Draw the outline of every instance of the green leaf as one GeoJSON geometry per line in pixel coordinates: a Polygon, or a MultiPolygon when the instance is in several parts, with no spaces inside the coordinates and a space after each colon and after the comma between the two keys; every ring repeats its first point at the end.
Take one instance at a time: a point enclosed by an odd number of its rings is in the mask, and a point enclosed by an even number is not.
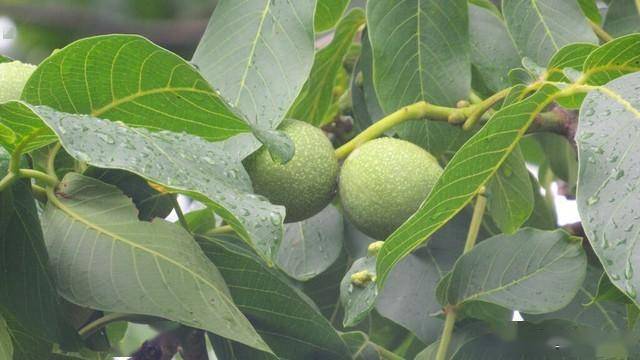
{"type": "Polygon", "coordinates": [[[334,263],[341,253],[344,239],[343,220],[342,214],[333,205],[329,205],[319,213],[308,219],[298,222],[285,225],[285,233],[278,252],[276,263],[286,274],[297,280],[306,281],[320,274],[326,270],[334,263]]]}
{"type": "Polygon", "coordinates": [[[629,73],[640,71],[640,34],[631,34],[611,41],[601,46],[592,52],[585,61],[583,69],[584,76],[588,84],[597,85],[603,85],[616,78],[629,73]]]}
{"type": "Polygon", "coordinates": [[[405,256],[420,245],[469,203],[477,193],[489,180],[510,154],[535,118],[536,114],[548,105],[559,90],[552,86],[543,86],[540,90],[526,99],[501,109],[494,114],[487,124],[462,146],[454,155],[420,209],[388,238],[377,257],[377,285],[382,288],[385,280],[393,266],[405,256]]]}
{"type": "Polygon", "coordinates": [[[13,346],[12,341],[10,335],[10,331],[6,322],[2,316],[0,316],[0,358],[7,359],[13,359],[13,346]]]}
{"type": "Polygon", "coordinates": [[[532,213],[534,205],[534,199],[528,172],[525,162],[519,147],[517,147],[507,158],[487,187],[486,193],[487,199],[487,211],[492,217],[497,226],[505,233],[513,233],[523,225],[532,213]]]}
{"type": "Polygon", "coordinates": [[[509,32],[522,55],[530,58],[538,64],[546,64],[553,55],[565,45],[580,42],[597,44],[598,40],[589,26],[576,1],[538,0],[503,0],[502,4],[503,12],[509,32]]]}
{"type": "Polygon", "coordinates": [[[84,116],[60,113],[45,107],[30,107],[57,133],[65,150],[75,158],[95,167],[126,170],[153,182],[165,186],[169,191],[183,193],[213,209],[248,243],[252,245],[261,256],[268,260],[275,254],[282,235],[284,208],[270,204],[263,198],[253,194],[250,179],[239,160],[226,153],[222,143],[211,143],[194,136],[163,131],[151,132],[143,128],[133,129],[123,124],[84,116]]]}
{"type": "Polygon", "coordinates": [[[154,218],[165,218],[172,212],[174,204],[170,194],[163,194],[152,188],[147,181],[140,177],[129,172],[121,170],[113,170],[90,167],[83,174],[97,179],[108,184],[116,186],[127,196],[131,198],[139,212],[137,217],[141,220],[150,221],[154,218]]]}
{"type": "Polygon", "coordinates": [[[436,341],[442,332],[443,320],[433,315],[442,309],[435,295],[436,286],[448,271],[452,269],[455,262],[462,252],[467,231],[470,221],[470,212],[465,211],[455,217],[439,231],[433,235],[431,240],[426,246],[419,249],[402,260],[393,270],[389,276],[389,281],[378,297],[376,304],[376,310],[383,316],[399,324],[408,329],[426,344],[436,341]]]}
{"type": "Polygon", "coordinates": [[[497,14],[488,9],[475,5],[469,4],[469,32],[471,48],[471,62],[477,70],[487,87],[494,92],[504,89],[510,85],[508,74],[511,69],[520,66],[520,57],[501,17],[499,13],[497,14]]]}
{"type": "Polygon", "coordinates": [[[348,272],[344,276],[340,284],[340,300],[344,309],[344,313],[343,326],[348,327],[354,326],[364,319],[373,308],[378,294],[378,290],[375,283],[375,268],[376,258],[369,256],[355,260],[348,272]],[[362,274],[369,277],[369,278],[359,283],[354,283],[351,275],[362,274]]]}
{"type": "Polygon", "coordinates": [[[626,295],[613,285],[608,277],[605,273],[601,273],[600,279],[597,283],[597,288],[593,297],[588,305],[594,304],[598,302],[607,301],[612,301],[622,303],[631,303],[630,299],[626,295]]]}
{"type": "Polygon", "coordinates": [[[192,60],[199,68],[206,79],[221,92],[222,96],[243,113],[248,121],[265,129],[276,128],[301,90],[311,70],[314,54],[314,32],[313,28],[315,1],[309,0],[287,1],[259,0],[222,0],[218,3],[192,60]]]}
{"type": "MultiPolygon", "coordinates": [[[[308,298],[280,273],[269,267],[250,251],[244,247],[233,238],[199,237],[199,242],[207,256],[216,263],[227,283],[232,296],[236,304],[251,320],[257,330],[278,357],[290,359],[301,358],[319,358],[342,359],[348,358],[348,350],[336,332],[308,298]]],[[[238,359],[253,359],[254,357],[240,357],[238,359]]]]}
{"type": "Polygon", "coordinates": [[[578,0],[578,3],[584,15],[591,21],[596,24],[602,24],[602,17],[598,8],[597,1],[595,0],[578,0]]]}
{"type": "Polygon", "coordinates": [[[358,61],[351,84],[354,122],[354,127],[357,132],[361,132],[373,123],[384,117],[384,113],[380,107],[374,85],[373,80],[373,62],[371,44],[369,40],[368,31],[364,30],[362,36],[362,45],[361,54],[358,61]]]}
{"type": "Polygon", "coordinates": [[[266,146],[272,159],[275,163],[284,164],[291,160],[295,153],[295,147],[293,142],[290,137],[281,131],[268,129],[259,129],[254,127],[252,130],[255,137],[266,146]]]}
{"type": "Polygon", "coordinates": [[[350,265],[351,259],[343,249],[337,260],[325,271],[321,274],[301,284],[303,290],[316,304],[323,315],[333,323],[337,317],[340,305],[339,299],[340,295],[340,283],[344,275],[348,270],[350,265]]]}
{"type": "Polygon", "coordinates": [[[22,153],[27,153],[56,141],[58,139],[51,130],[43,126],[41,119],[28,108],[25,104],[15,101],[10,101],[5,103],[0,104],[0,144],[11,153],[15,151],[16,147],[20,147],[22,153]]]}
{"type": "Polygon", "coordinates": [[[577,293],[584,280],[586,269],[586,256],[580,242],[572,238],[565,232],[560,230],[551,232],[533,229],[523,229],[512,235],[499,235],[483,241],[457,261],[448,284],[447,299],[449,304],[462,305],[475,301],[487,302],[510,309],[532,314],[556,311],[567,305],[577,293]]]}
{"type": "Polygon", "coordinates": [[[2,55],[0,55],[0,63],[9,62],[13,61],[14,60],[10,58],[2,55]]]}
{"type": "Polygon", "coordinates": [[[54,53],[41,63],[25,86],[22,96],[26,102],[36,105],[46,105],[67,113],[79,113],[107,119],[121,121],[132,126],[156,130],[167,130],[192,134],[213,141],[225,139],[236,134],[249,131],[248,125],[230,109],[193,66],[176,55],[137,35],[104,35],[79,40],[54,53]]]}
{"type": "Polygon", "coordinates": [[[637,89],[640,84],[640,72],[623,76],[596,90],[589,93],[581,109],[577,137],[580,168],[578,180],[578,208],[584,229],[595,252],[613,284],[639,304],[638,290],[640,286],[637,267],[639,254],[636,244],[638,233],[637,219],[640,212],[639,203],[637,199],[637,183],[636,179],[639,175],[636,153],[638,144],[636,138],[640,133],[640,100],[637,89]]]}
{"type": "MultiPolygon", "coordinates": [[[[36,204],[31,193],[30,181],[24,178],[0,193],[0,263],[0,309],[4,309],[12,314],[12,323],[17,323],[33,336],[46,339],[50,342],[62,341],[61,330],[58,316],[59,312],[57,290],[50,273],[49,260],[46,250],[36,204]]],[[[0,149],[0,176],[6,175],[8,168],[8,155],[4,149],[0,149]]]]}
{"type": "Polygon", "coordinates": [[[48,359],[52,349],[52,344],[51,342],[40,337],[29,329],[24,327],[13,315],[12,313],[0,308],[0,316],[4,317],[13,345],[13,360],[37,360],[48,359]]]}
{"type": "Polygon", "coordinates": [[[450,106],[469,96],[471,79],[467,0],[410,0],[406,1],[384,0],[373,0],[367,2],[367,21],[373,53],[373,72],[375,86],[381,106],[387,114],[403,106],[423,100],[440,105],[450,106]]]}
{"type": "Polygon", "coordinates": [[[211,209],[205,208],[199,210],[191,211],[185,214],[185,219],[187,223],[188,227],[192,233],[197,234],[204,234],[211,230],[215,229],[217,226],[217,220],[214,212],[211,209]]]}
{"type": "Polygon", "coordinates": [[[541,186],[536,178],[531,174],[529,174],[532,187],[532,191],[534,198],[534,208],[529,219],[525,222],[524,226],[537,228],[543,230],[552,230],[557,228],[557,216],[552,198],[544,197],[541,193],[541,186]]]}
{"type": "MultiPolygon", "coordinates": [[[[554,320],[536,324],[517,322],[517,331],[509,337],[505,338],[498,334],[485,331],[483,332],[474,329],[470,334],[463,334],[463,330],[454,333],[453,346],[446,359],[453,360],[471,359],[477,360],[512,359],[522,359],[526,360],[547,359],[557,360],[566,359],[596,359],[596,347],[603,342],[603,336],[592,329],[578,326],[570,322],[554,320]]],[[[438,346],[431,345],[415,360],[427,360],[429,354],[434,354],[438,346]]]]}
{"type": "Polygon", "coordinates": [[[347,8],[351,0],[322,0],[317,2],[315,12],[314,25],[316,33],[326,31],[334,27],[338,22],[347,8]]]}
{"type": "MultiPolygon", "coordinates": [[[[596,45],[584,43],[575,43],[562,47],[551,59],[547,67],[546,79],[550,81],[563,82],[571,82],[563,73],[564,69],[573,69],[578,71],[582,71],[585,62],[587,58],[597,47],[596,45]]],[[[585,94],[577,94],[575,95],[558,99],[558,103],[567,108],[578,108],[584,99],[585,94]]]]}
{"type": "Polygon", "coordinates": [[[628,34],[640,32],[640,10],[636,1],[630,0],[612,0],[609,5],[604,22],[604,30],[614,37],[619,37],[628,34]]]}
{"type": "MultiPolygon", "coordinates": [[[[604,279],[607,279],[606,275],[599,269],[593,266],[588,266],[585,280],[576,296],[569,305],[557,311],[545,314],[533,315],[526,315],[524,316],[527,321],[539,322],[543,320],[552,319],[561,319],[571,321],[577,324],[588,326],[599,329],[605,332],[619,332],[626,329],[627,312],[624,303],[619,303],[611,302],[612,298],[599,298],[598,292],[604,279]]],[[[613,290],[622,296],[615,287],[611,286],[608,290],[613,290]]]]}
{"type": "Polygon", "coordinates": [[[546,155],[550,168],[556,176],[567,183],[571,190],[575,193],[575,189],[578,173],[578,164],[575,146],[570,143],[565,136],[551,133],[540,133],[531,135],[540,143],[541,147],[546,155]]]}
{"type": "Polygon", "coordinates": [[[354,37],[358,29],[365,21],[364,11],[357,8],[348,13],[339,23],[331,43],[316,54],[310,76],[289,112],[286,116],[307,122],[316,126],[321,126],[332,104],[334,85],[339,72],[342,68],[343,60],[353,42],[354,37]]]}
{"type": "Polygon", "coordinates": [[[224,281],[217,269],[205,256],[189,234],[178,225],[159,219],[149,222],[138,221],[133,203],[116,188],[101,181],[70,172],[64,178],[55,194],[50,196],[43,218],[45,225],[45,237],[59,293],[68,300],[78,305],[106,311],[151,315],[161,317],[215,333],[265,351],[269,349],[231,299],[224,281]],[[79,274],[75,269],[86,269],[79,274]]]}

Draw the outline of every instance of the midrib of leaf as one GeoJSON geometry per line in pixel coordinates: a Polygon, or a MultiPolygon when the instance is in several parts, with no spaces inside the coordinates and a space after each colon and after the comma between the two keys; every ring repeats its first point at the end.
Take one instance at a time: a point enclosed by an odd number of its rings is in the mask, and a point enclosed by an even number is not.
{"type": "Polygon", "coordinates": [[[628,111],[632,113],[636,118],[640,119],[640,110],[637,109],[630,103],[619,94],[605,86],[601,86],[596,88],[596,90],[608,96],[613,100],[617,102],[621,105],[628,111]]]}
{"type": "Polygon", "coordinates": [[[556,51],[560,49],[559,48],[553,37],[549,28],[547,24],[546,23],[537,3],[537,0],[531,0],[532,6],[538,16],[539,17],[544,29],[547,36],[550,40],[556,51]]]}
{"type": "Polygon", "coordinates": [[[238,105],[243,90],[245,86],[246,79],[250,68],[251,61],[255,55],[255,51],[264,25],[264,22],[268,14],[271,4],[271,0],[266,0],[266,5],[264,9],[261,14],[261,17],[255,37],[247,59],[247,63],[240,81],[240,85],[238,91],[238,93],[233,103],[236,107],[238,105]]]}
{"type": "Polygon", "coordinates": [[[536,275],[541,272],[546,270],[546,268],[563,259],[564,257],[572,248],[568,247],[564,252],[560,254],[550,262],[546,263],[544,267],[539,268],[532,272],[512,281],[508,283],[487,291],[477,293],[471,296],[465,298],[459,301],[458,304],[477,299],[479,297],[489,295],[496,292],[501,291],[506,289],[530,278],[536,275]]]}
{"type": "Polygon", "coordinates": [[[157,258],[161,259],[176,266],[216,291],[224,301],[225,305],[232,301],[225,293],[221,292],[218,288],[198,274],[192,271],[187,267],[160,253],[146,247],[127,240],[127,239],[88,221],[57,199],[59,198],[50,189],[48,198],[58,209],[62,211],[74,220],[81,223],[88,228],[100,233],[101,233],[132,247],[139,249],[157,258]]]}

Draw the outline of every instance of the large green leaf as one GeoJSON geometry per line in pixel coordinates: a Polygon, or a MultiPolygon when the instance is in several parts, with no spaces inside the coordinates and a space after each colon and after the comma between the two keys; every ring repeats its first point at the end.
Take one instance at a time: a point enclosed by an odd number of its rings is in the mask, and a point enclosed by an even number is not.
{"type": "Polygon", "coordinates": [[[223,151],[223,143],[211,143],[194,136],[163,131],[151,132],[142,128],[134,129],[123,124],[84,116],[61,113],[46,107],[29,107],[42,118],[58,135],[63,146],[71,156],[90,165],[102,168],[127,170],[144,178],[167,187],[170,191],[183,193],[212,208],[231,225],[244,240],[251,244],[266,260],[274,256],[282,235],[284,208],[270,204],[265,199],[252,194],[250,179],[239,160],[223,151]]]}
{"type": "Polygon", "coordinates": [[[106,35],[79,40],[54,53],[42,62],[25,86],[22,97],[31,104],[46,105],[67,113],[79,113],[107,119],[121,121],[132,126],[143,127],[152,130],[167,130],[192,134],[210,140],[221,140],[241,132],[249,131],[248,125],[230,109],[193,66],[176,55],[139,36],[131,35],[106,35]]]}
{"type": "Polygon", "coordinates": [[[604,30],[613,36],[616,37],[632,33],[636,33],[640,31],[640,9],[636,0],[612,0],[609,5],[604,22],[604,30]]]}
{"type": "Polygon", "coordinates": [[[15,151],[17,146],[20,146],[22,152],[26,153],[47,145],[57,140],[55,135],[48,127],[43,127],[41,119],[26,106],[19,102],[10,101],[5,103],[0,104],[0,144],[11,153],[15,151]]]}
{"type": "Polygon", "coordinates": [[[533,229],[523,229],[512,235],[499,235],[483,241],[457,261],[447,285],[447,300],[449,304],[462,305],[477,301],[491,303],[508,309],[537,314],[559,310],[568,304],[574,297],[584,281],[586,270],[586,256],[581,244],[562,230],[552,232],[533,229]]]}
{"type": "Polygon", "coordinates": [[[131,200],[115,187],[76,173],[69,173],[64,178],[55,194],[51,194],[43,219],[45,226],[45,239],[60,294],[68,300],[78,305],[105,311],[153,315],[180,322],[193,327],[201,328],[265,351],[270,350],[231,299],[224,281],[217,269],[205,256],[190,235],[178,225],[159,219],[149,223],[137,220],[137,211],[131,200]]]}
{"type": "Polygon", "coordinates": [[[344,249],[338,258],[326,271],[312,279],[301,284],[303,290],[316,304],[323,315],[333,323],[338,318],[337,313],[339,312],[340,304],[339,298],[340,294],[340,283],[344,275],[348,270],[350,265],[351,259],[344,249]]]}
{"type": "Polygon", "coordinates": [[[429,243],[404,259],[395,267],[389,276],[389,281],[378,297],[376,304],[376,310],[383,316],[407,328],[423,342],[427,344],[434,342],[440,335],[444,323],[442,319],[433,315],[442,309],[437,300],[435,292],[436,286],[448,271],[452,269],[455,262],[462,252],[470,219],[470,212],[463,211],[433,236],[429,243]]]}
{"type": "Polygon", "coordinates": [[[422,120],[413,120],[405,122],[393,129],[397,131],[398,137],[411,142],[425,149],[434,156],[439,159],[446,160],[460,148],[464,142],[470,138],[472,132],[464,131],[458,126],[452,125],[445,122],[435,121],[428,121],[422,120]]]}
{"type": "Polygon", "coordinates": [[[342,68],[343,60],[353,42],[354,37],[358,29],[365,21],[364,11],[360,9],[354,9],[343,18],[338,25],[335,34],[331,43],[316,54],[310,76],[292,107],[286,116],[301,120],[317,126],[323,125],[332,104],[333,90],[339,72],[342,68]]]}
{"type": "Polygon", "coordinates": [[[534,199],[528,171],[522,154],[519,147],[516,147],[487,186],[486,190],[488,212],[492,217],[496,225],[505,233],[513,233],[523,225],[532,213],[534,205],[534,199]]]}
{"type": "Polygon", "coordinates": [[[329,268],[336,260],[342,251],[344,235],[343,217],[336,207],[329,205],[319,213],[308,219],[298,222],[285,225],[285,233],[279,249],[276,262],[283,271],[293,278],[302,281],[308,280],[320,274],[329,268]]]}
{"type": "Polygon", "coordinates": [[[471,200],[489,180],[510,154],[535,118],[536,114],[552,100],[558,89],[552,86],[544,86],[530,97],[501,109],[493,115],[486,125],[462,146],[454,155],[420,209],[412,216],[386,240],[377,258],[377,286],[382,287],[387,276],[395,264],[421,244],[468,204],[471,200]]]}
{"type": "MultiPolygon", "coordinates": [[[[349,358],[347,348],[336,332],[308,298],[280,273],[269,267],[250,251],[239,244],[236,238],[225,238],[199,237],[199,242],[207,256],[216,263],[227,283],[234,301],[252,322],[257,330],[279,358],[288,359],[318,358],[343,359],[349,358]]],[[[238,359],[254,359],[253,355],[248,355],[238,359]]],[[[238,344],[231,344],[236,349],[238,344]]]]}
{"type": "Polygon", "coordinates": [[[314,25],[317,32],[322,32],[333,28],[338,22],[347,8],[351,0],[321,0],[317,2],[315,13],[314,25]]]}
{"type": "MultiPolygon", "coordinates": [[[[515,333],[505,336],[482,329],[478,330],[472,326],[472,330],[458,329],[454,334],[449,352],[445,360],[484,360],[507,359],[534,360],[544,359],[553,360],[576,359],[588,359],[603,358],[612,359],[618,357],[608,357],[606,350],[602,351],[596,350],[599,344],[603,343],[604,336],[591,328],[579,326],[567,321],[554,320],[536,324],[525,322],[519,322],[515,333]]],[[[439,343],[434,343],[417,356],[415,360],[429,360],[434,357],[439,343]]]]}
{"type": "Polygon", "coordinates": [[[595,252],[613,284],[623,291],[639,305],[638,291],[640,287],[637,265],[640,260],[640,249],[637,241],[640,229],[636,226],[640,210],[638,199],[637,179],[640,174],[637,154],[638,148],[637,138],[640,134],[640,98],[637,90],[640,85],[640,72],[620,77],[596,91],[589,93],[581,109],[577,141],[580,167],[578,181],[578,208],[584,229],[595,252]]]}
{"type": "MultiPolygon", "coordinates": [[[[19,180],[0,194],[0,308],[11,313],[12,323],[17,323],[34,337],[44,338],[51,342],[61,341],[61,329],[59,321],[58,297],[55,285],[50,274],[49,259],[45,246],[39,217],[31,191],[30,180],[19,180]]],[[[5,150],[0,148],[0,176],[6,175],[8,168],[8,155],[5,150]]]]}
{"type": "Polygon", "coordinates": [[[13,359],[13,346],[8,326],[4,319],[0,314],[0,358],[7,359],[13,359]]]}
{"type": "Polygon", "coordinates": [[[602,85],[612,80],[625,74],[640,71],[640,34],[632,34],[614,40],[603,45],[592,52],[585,61],[583,69],[584,76],[589,84],[598,85],[602,85]]]}
{"type": "Polygon", "coordinates": [[[367,2],[367,21],[373,52],[373,68],[374,82],[380,103],[385,112],[390,113],[405,105],[424,100],[441,105],[453,105],[459,100],[469,97],[471,79],[467,0],[372,0],[367,2]]]}
{"type": "Polygon", "coordinates": [[[604,272],[593,266],[588,266],[585,280],[578,293],[571,303],[558,311],[545,314],[533,315],[525,315],[526,321],[539,321],[547,319],[561,319],[571,321],[578,324],[585,325],[600,329],[606,332],[619,332],[626,329],[627,317],[626,306],[622,303],[617,303],[609,301],[601,301],[595,302],[599,280],[604,272]]]}
{"type": "Polygon", "coordinates": [[[38,335],[30,329],[23,326],[20,321],[15,318],[12,313],[0,309],[0,316],[4,317],[13,345],[13,360],[36,360],[49,359],[52,348],[52,343],[38,335]]]}
{"type": "Polygon", "coordinates": [[[490,10],[473,4],[469,4],[469,32],[471,48],[471,62],[478,72],[489,89],[496,92],[509,86],[508,72],[512,69],[520,66],[520,57],[501,17],[490,10]]]}
{"type": "Polygon", "coordinates": [[[199,68],[205,77],[231,104],[239,109],[249,121],[263,128],[275,128],[283,118],[305,83],[313,63],[314,51],[314,16],[315,0],[284,1],[262,0],[222,0],[219,1],[192,60],[199,68]]]}
{"type": "Polygon", "coordinates": [[[576,1],[538,0],[502,0],[503,12],[509,32],[522,55],[530,58],[538,64],[546,64],[552,56],[556,52],[566,45],[572,43],[580,42],[597,44],[598,40],[589,26],[585,17],[576,1]]]}

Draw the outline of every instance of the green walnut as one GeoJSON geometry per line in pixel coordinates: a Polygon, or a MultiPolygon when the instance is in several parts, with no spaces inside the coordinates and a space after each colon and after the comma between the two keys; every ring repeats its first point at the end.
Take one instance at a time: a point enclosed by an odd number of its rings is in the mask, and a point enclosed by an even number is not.
{"type": "Polygon", "coordinates": [[[0,103],[12,100],[16,100],[20,99],[22,91],[27,81],[36,68],[36,66],[16,61],[11,62],[0,63],[0,103]]]}
{"type": "Polygon", "coordinates": [[[306,219],[314,215],[328,205],[335,193],[339,165],[334,153],[334,149],[330,141],[320,129],[298,120],[285,120],[278,129],[289,136],[294,143],[295,151],[293,158],[285,164],[280,164],[272,160],[268,150],[264,146],[245,160],[244,165],[251,178],[256,193],[265,196],[274,204],[283,205],[286,209],[286,222],[294,222],[306,219]]]}
{"type": "Polygon", "coordinates": [[[390,138],[380,138],[366,143],[351,153],[342,166],[339,183],[339,193],[344,212],[352,223],[364,233],[376,239],[382,240],[386,238],[415,212],[428,195],[443,171],[434,157],[422,148],[406,141],[390,138]]]}

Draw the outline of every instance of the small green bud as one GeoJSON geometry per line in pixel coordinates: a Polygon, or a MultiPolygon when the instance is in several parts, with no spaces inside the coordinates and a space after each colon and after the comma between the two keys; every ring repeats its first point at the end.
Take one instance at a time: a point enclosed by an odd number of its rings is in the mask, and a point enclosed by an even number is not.
{"type": "Polygon", "coordinates": [[[373,256],[377,256],[377,255],[384,244],[384,241],[375,241],[368,246],[368,256],[375,257],[373,256]]]}
{"type": "Polygon", "coordinates": [[[364,287],[369,283],[373,281],[375,281],[375,275],[370,272],[367,270],[362,270],[351,275],[351,283],[355,286],[360,287],[364,287]]]}

